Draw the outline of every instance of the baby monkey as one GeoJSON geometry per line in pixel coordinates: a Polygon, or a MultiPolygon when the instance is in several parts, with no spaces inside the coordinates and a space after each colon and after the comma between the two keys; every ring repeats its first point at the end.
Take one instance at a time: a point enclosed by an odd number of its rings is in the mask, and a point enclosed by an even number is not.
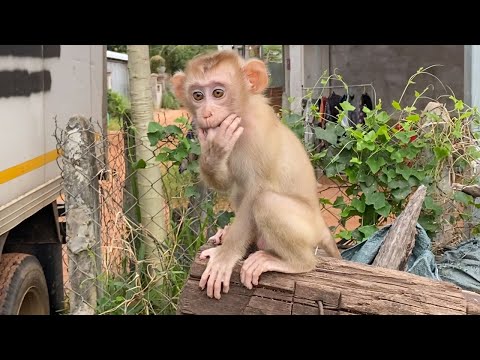
{"type": "Polygon", "coordinates": [[[200,178],[209,186],[220,192],[227,192],[236,217],[228,228],[219,231],[215,237],[216,242],[222,244],[202,252],[201,258],[210,258],[200,281],[200,286],[203,290],[206,284],[208,296],[220,299],[222,288],[224,293],[228,292],[232,270],[236,263],[243,258],[251,244],[255,243],[258,249],[245,260],[240,273],[242,283],[249,289],[258,284],[260,275],[265,272],[301,273],[314,269],[316,262],[315,251],[316,245],[324,249],[329,256],[340,258],[340,253],[332,236],[322,217],[317,192],[317,184],[313,168],[302,144],[293,132],[280,121],[263,93],[268,84],[268,75],[266,65],[259,59],[245,60],[234,51],[220,51],[195,57],[186,66],[184,72],[177,72],[171,79],[175,95],[194,116],[201,148],[200,163],[200,178]]]}

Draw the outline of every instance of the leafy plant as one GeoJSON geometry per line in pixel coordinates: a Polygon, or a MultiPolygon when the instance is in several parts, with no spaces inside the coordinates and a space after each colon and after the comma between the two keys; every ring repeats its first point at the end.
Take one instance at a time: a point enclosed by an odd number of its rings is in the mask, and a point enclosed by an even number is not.
{"type": "MultiPolygon", "coordinates": [[[[443,210],[441,205],[444,200],[439,195],[438,186],[445,174],[444,170],[447,165],[467,182],[471,161],[479,158],[479,153],[476,147],[476,136],[471,131],[471,125],[479,120],[478,109],[469,107],[460,100],[452,96],[448,98],[453,106],[452,110],[446,112],[447,116],[440,116],[434,111],[421,112],[415,107],[418,100],[426,97],[427,88],[421,92],[415,91],[415,101],[408,106],[401,103],[407,88],[413,84],[416,76],[428,74],[428,69],[420,68],[410,79],[399,101],[393,101],[394,112],[390,114],[384,110],[380,99],[372,111],[364,107],[365,123],[345,127],[340,120],[349,117],[349,112],[355,109],[348,101],[340,103],[338,121],[327,121],[325,128],[315,127],[315,136],[326,143],[327,147],[318,153],[310,149],[314,165],[323,168],[325,176],[346,187],[346,193],[350,198],[339,197],[332,203],[327,199],[319,199],[324,204],[329,204],[340,210],[340,221],[343,227],[350,218],[359,217],[361,225],[353,231],[344,230],[337,236],[347,239],[361,241],[373,234],[378,228],[403,210],[411,193],[421,184],[427,186],[427,195],[418,221],[432,237],[439,228],[439,218],[443,210]]],[[[283,118],[299,136],[301,129],[298,124],[304,119],[288,114],[283,118]]],[[[473,204],[473,200],[469,195],[455,193],[452,201],[456,201],[461,207],[473,204]]],[[[324,84],[331,79],[339,81],[348,89],[340,75],[335,74],[321,80],[324,84]]],[[[319,116],[317,107],[313,107],[314,116],[319,116]]],[[[467,219],[468,214],[460,214],[463,219],[467,219]]]]}

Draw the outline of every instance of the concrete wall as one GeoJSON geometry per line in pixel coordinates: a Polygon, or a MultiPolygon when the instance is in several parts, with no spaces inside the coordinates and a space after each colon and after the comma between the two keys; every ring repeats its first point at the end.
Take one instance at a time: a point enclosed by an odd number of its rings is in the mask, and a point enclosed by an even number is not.
{"type": "MultiPolygon", "coordinates": [[[[345,82],[350,85],[364,83],[373,83],[377,94],[377,98],[381,98],[387,111],[391,110],[391,101],[399,99],[410,77],[421,67],[427,67],[434,64],[439,64],[444,66],[431,68],[430,72],[441,80],[445,86],[451,87],[457,98],[463,99],[464,93],[464,45],[329,45],[329,68],[332,73],[337,67],[337,73],[341,74],[345,82]]],[[[401,105],[408,105],[412,103],[415,90],[422,91],[430,84],[434,85],[434,91],[428,91],[430,98],[449,93],[448,87],[444,90],[439,82],[431,76],[422,75],[413,80],[417,83],[408,90],[401,105]]],[[[305,52],[305,63],[306,70],[312,66],[310,59],[319,59],[320,55],[308,58],[305,52]]],[[[324,68],[319,60],[314,60],[319,69],[313,74],[321,73],[324,68]]],[[[354,90],[355,97],[356,101],[364,88],[354,90]]],[[[305,74],[305,86],[311,86],[311,82],[305,74]]],[[[418,104],[417,108],[422,108],[426,101],[418,104]]],[[[314,46],[319,50],[322,46],[314,46]]],[[[372,97],[372,91],[367,91],[372,97]]],[[[339,92],[344,93],[340,88],[339,92]]]]}
{"type": "Polygon", "coordinates": [[[129,99],[129,82],[128,67],[127,62],[123,62],[111,59],[107,59],[107,72],[110,77],[111,89],[116,92],[119,93],[127,99],[129,99]]]}

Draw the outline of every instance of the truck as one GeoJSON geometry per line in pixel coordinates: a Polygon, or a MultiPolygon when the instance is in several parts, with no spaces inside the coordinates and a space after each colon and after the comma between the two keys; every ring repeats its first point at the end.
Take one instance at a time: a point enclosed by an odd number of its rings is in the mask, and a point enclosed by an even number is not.
{"type": "Polygon", "coordinates": [[[81,115],[101,124],[106,123],[106,45],[0,45],[0,115],[3,119],[0,126],[0,315],[46,315],[61,314],[65,308],[64,281],[65,269],[62,253],[66,241],[64,224],[61,220],[64,209],[62,202],[62,179],[55,129],[64,129],[72,116],[81,115]]]}

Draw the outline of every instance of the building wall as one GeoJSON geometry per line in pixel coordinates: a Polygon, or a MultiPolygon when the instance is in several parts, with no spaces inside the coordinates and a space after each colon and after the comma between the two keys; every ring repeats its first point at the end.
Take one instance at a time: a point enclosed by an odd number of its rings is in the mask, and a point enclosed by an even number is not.
{"type": "Polygon", "coordinates": [[[129,100],[129,82],[128,67],[127,62],[124,62],[111,59],[107,59],[107,66],[108,88],[120,94],[129,100]]]}
{"type": "MultiPolygon", "coordinates": [[[[436,76],[447,86],[446,91],[435,78],[425,75],[421,75],[414,80],[417,83],[407,90],[401,105],[409,105],[413,102],[415,90],[421,92],[429,85],[434,85],[434,91],[428,91],[429,96],[434,98],[449,93],[448,85],[452,90],[457,98],[463,99],[464,93],[464,45],[330,45],[329,68],[332,73],[336,68],[337,73],[342,75],[345,82],[350,85],[365,83],[372,83],[377,94],[377,98],[381,98],[387,110],[391,110],[391,101],[399,99],[410,77],[421,67],[425,68],[431,65],[439,64],[444,66],[431,68],[429,72],[436,76]]],[[[417,108],[423,108],[428,100],[417,103],[417,108]]],[[[364,89],[356,89],[355,94],[360,94],[364,89]]],[[[309,61],[305,55],[305,63],[309,61]]]]}

